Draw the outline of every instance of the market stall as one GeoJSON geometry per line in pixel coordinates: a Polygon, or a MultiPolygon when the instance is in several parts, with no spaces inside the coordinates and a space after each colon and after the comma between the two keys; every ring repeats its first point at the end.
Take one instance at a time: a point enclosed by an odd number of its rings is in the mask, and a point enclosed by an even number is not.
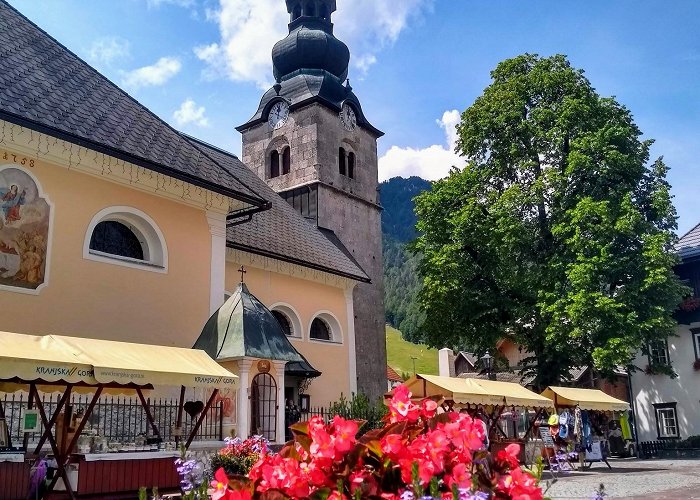
{"type": "MultiPolygon", "coordinates": [[[[586,461],[589,466],[594,462],[603,462],[610,468],[607,458],[609,453],[610,422],[614,420],[616,412],[626,412],[629,408],[629,404],[624,401],[617,399],[597,389],[587,389],[549,386],[541,395],[550,398],[554,401],[556,411],[547,423],[557,451],[564,450],[570,454],[578,454],[578,460],[582,466],[586,461]]],[[[622,426],[629,425],[626,419],[626,414],[621,417],[622,426]]]]}
{"type": "MultiPolygon", "coordinates": [[[[486,423],[491,451],[497,451],[514,442],[523,445],[533,437],[534,424],[545,412],[554,410],[553,401],[514,383],[470,378],[461,378],[416,374],[404,383],[417,401],[428,397],[438,399],[444,411],[464,411],[476,418],[480,418],[486,423]],[[516,414],[524,419],[523,433],[508,433],[501,425],[504,415],[510,416],[516,414]]],[[[526,463],[525,446],[521,446],[521,460],[526,463]]]]}
{"type": "MultiPolygon", "coordinates": [[[[56,473],[47,486],[47,493],[62,488],[66,497],[74,499],[81,495],[103,495],[133,491],[142,486],[177,487],[180,482],[173,463],[178,451],[161,449],[158,445],[160,433],[143,392],[158,386],[180,386],[180,400],[176,428],[182,429],[185,387],[202,387],[213,391],[206,404],[202,404],[190,433],[177,438],[185,447],[189,447],[218,393],[219,388],[231,388],[236,382],[236,376],[224,369],[205,353],[198,350],[58,336],[34,336],[0,332],[0,392],[28,391],[29,403],[23,419],[29,426],[23,443],[12,443],[6,430],[4,450],[11,453],[0,453],[0,477],[16,476],[19,462],[25,471],[29,462],[42,457],[55,465],[56,473]],[[82,445],[81,438],[100,396],[107,393],[123,393],[137,396],[145,411],[154,439],[126,449],[94,449],[94,438],[82,445]],[[71,410],[70,399],[73,392],[91,393],[89,404],[79,414],[71,410]],[[42,403],[41,392],[61,392],[59,402],[50,410],[42,403]],[[38,442],[28,449],[29,434],[32,430],[40,433],[38,442]],[[36,420],[32,429],[32,415],[36,420]],[[13,457],[3,461],[2,456],[13,457]]],[[[16,497],[5,491],[0,492],[0,498],[26,498],[27,490],[23,483],[24,490],[16,497]]]]}

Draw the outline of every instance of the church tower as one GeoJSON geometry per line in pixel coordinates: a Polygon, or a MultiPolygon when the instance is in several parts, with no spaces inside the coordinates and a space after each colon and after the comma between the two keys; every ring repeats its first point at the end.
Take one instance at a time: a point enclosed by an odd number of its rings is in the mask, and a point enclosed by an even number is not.
{"type": "Polygon", "coordinates": [[[276,84],[265,93],[254,116],[236,129],[243,135],[243,162],[293,206],[332,239],[337,238],[370,277],[372,282],[358,284],[353,293],[358,391],[376,399],[386,391],[386,360],[382,254],[381,209],[378,192],[378,171],[377,140],[384,134],[368,122],[347,78],[350,56],[349,48],[334,36],[331,16],[336,10],[336,0],[285,0],[290,17],[289,35],[275,45],[272,54],[276,84]]]}

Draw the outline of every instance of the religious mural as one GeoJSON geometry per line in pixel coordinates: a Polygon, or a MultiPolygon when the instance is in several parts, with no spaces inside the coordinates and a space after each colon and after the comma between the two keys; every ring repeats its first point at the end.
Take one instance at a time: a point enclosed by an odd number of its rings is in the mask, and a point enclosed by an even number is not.
{"type": "Polygon", "coordinates": [[[42,197],[39,188],[31,176],[21,169],[14,167],[0,167],[0,286],[32,290],[39,288],[45,281],[49,237],[50,207],[46,199],[42,197]]]}

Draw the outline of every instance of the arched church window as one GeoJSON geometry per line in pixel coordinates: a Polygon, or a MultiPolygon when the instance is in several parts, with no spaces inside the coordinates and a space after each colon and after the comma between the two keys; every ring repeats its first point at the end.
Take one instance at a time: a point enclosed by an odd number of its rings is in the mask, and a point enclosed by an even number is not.
{"type": "Polygon", "coordinates": [[[274,310],[272,313],[276,320],[277,320],[286,336],[290,337],[294,335],[291,322],[287,315],[280,311],[274,310]]]}
{"type": "Polygon", "coordinates": [[[292,20],[295,20],[302,16],[302,9],[301,4],[296,4],[293,10],[292,20]]]}
{"type": "Polygon", "coordinates": [[[346,151],[343,147],[339,147],[339,173],[342,175],[346,175],[346,164],[347,160],[346,151]]]}
{"type": "Polygon", "coordinates": [[[130,227],[120,222],[111,220],[98,223],[93,230],[89,246],[90,250],[112,255],[143,261],[144,259],[144,249],[138,237],[130,227]]]}
{"type": "Polygon", "coordinates": [[[332,341],[331,331],[329,325],[322,319],[317,317],[313,321],[311,325],[310,334],[310,338],[318,340],[332,341]]]}
{"type": "Polygon", "coordinates": [[[305,10],[305,16],[311,17],[315,17],[316,16],[316,12],[315,3],[313,1],[306,3],[305,10]]]}
{"type": "Polygon", "coordinates": [[[137,209],[130,207],[118,206],[103,209],[94,216],[87,229],[83,249],[83,257],[87,259],[130,267],[137,267],[153,271],[162,272],[167,271],[167,249],[164,237],[157,225],[149,216],[137,209]]]}
{"type": "Polygon", "coordinates": [[[346,175],[352,179],[354,179],[355,163],[355,153],[351,152],[348,153],[347,170],[348,174],[346,175]]]}
{"type": "Polygon", "coordinates": [[[277,178],[280,174],[280,156],[278,151],[274,150],[271,154],[270,161],[270,178],[277,178]]]}
{"type": "Polygon", "coordinates": [[[291,148],[287,147],[283,150],[282,159],[282,174],[289,174],[290,172],[290,166],[291,162],[290,155],[290,149],[291,148]]]}
{"type": "Polygon", "coordinates": [[[327,20],[329,16],[327,6],[324,4],[320,7],[319,12],[319,17],[320,17],[325,20],[327,20]]]}

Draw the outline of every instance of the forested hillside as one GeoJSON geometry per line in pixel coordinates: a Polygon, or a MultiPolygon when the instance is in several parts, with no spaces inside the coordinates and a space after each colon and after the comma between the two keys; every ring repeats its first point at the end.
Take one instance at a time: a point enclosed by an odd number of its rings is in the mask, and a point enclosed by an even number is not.
{"type": "Polygon", "coordinates": [[[405,339],[418,342],[421,338],[418,328],[422,320],[421,314],[416,300],[420,285],[416,270],[417,258],[409,253],[406,247],[416,236],[415,228],[416,218],[413,208],[413,198],[431,187],[431,183],[418,177],[403,178],[397,177],[384,182],[380,186],[382,203],[384,210],[382,216],[385,289],[386,322],[400,330],[405,339]]]}

